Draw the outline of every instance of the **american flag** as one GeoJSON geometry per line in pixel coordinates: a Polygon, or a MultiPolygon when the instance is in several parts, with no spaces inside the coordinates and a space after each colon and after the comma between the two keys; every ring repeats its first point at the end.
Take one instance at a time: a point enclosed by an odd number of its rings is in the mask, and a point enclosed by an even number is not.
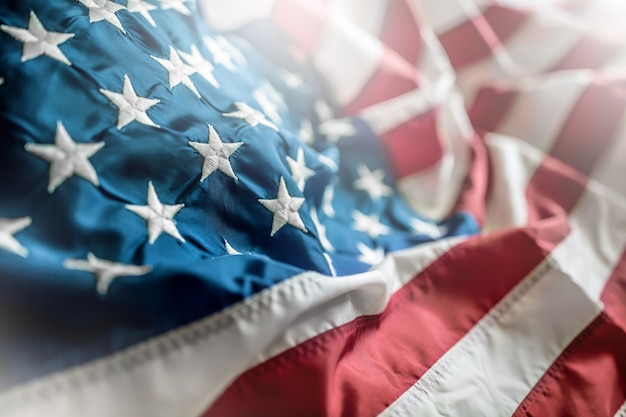
{"type": "Polygon", "coordinates": [[[617,0],[548,0],[4,0],[0,10],[0,416],[204,417],[425,416],[626,416],[626,45],[626,7],[617,0]]]}

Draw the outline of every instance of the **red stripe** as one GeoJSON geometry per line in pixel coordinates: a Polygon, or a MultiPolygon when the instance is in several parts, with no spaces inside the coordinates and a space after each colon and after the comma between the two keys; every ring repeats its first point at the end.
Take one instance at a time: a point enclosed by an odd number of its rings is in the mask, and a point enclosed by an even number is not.
{"type": "Polygon", "coordinates": [[[507,116],[514,101],[517,96],[517,92],[509,89],[500,88],[495,86],[492,86],[480,89],[468,112],[470,120],[476,129],[488,132],[494,132],[506,116],[507,116]]]}
{"type": "Polygon", "coordinates": [[[531,224],[538,221],[556,217],[566,217],[576,204],[585,191],[588,180],[588,177],[564,163],[554,158],[548,157],[539,167],[533,176],[526,191],[526,197],[529,202],[528,209],[529,217],[527,221],[531,224]]]}
{"type": "Polygon", "coordinates": [[[493,49],[499,46],[500,42],[488,23],[483,16],[477,16],[441,35],[440,41],[447,54],[451,64],[456,69],[464,67],[488,57],[493,49]]]}
{"type": "Polygon", "coordinates": [[[410,6],[408,5],[407,0],[390,0],[388,4],[388,8],[384,26],[379,36],[382,42],[397,53],[410,64],[416,65],[422,49],[421,36],[415,17],[410,6]]]}
{"type": "Polygon", "coordinates": [[[589,174],[601,156],[614,139],[626,108],[626,79],[605,79],[597,78],[583,93],[570,115],[565,125],[556,141],[550,154],[585,174],[589,174]]]}
{"type": "Polygon", "coordinates": [[[483,13],[483,15],[500,41],[503,42],[508,39],[511,35],[521,27],[531,15],[529,12],[524,10],[511,8],[499,5],[490,5],[483,13]]]}
{"type": "Polygon", "coordinates": [[[477,133],[472,140],[470,169],[467,175],[454,208],[451,213],[462,211],[470,213],[481,226],[485,218],[485,204],[487,196],[489,177],[489,163],[487,151],[484,143],[477,133]]]}
{"type": "Polygon", "coordinates": [[[326,6],[326,1],[318,1],[314,3],[289,0],[277,0],[273,10],[272,17],[276,24],[284,30],[289,36],[293,38],[309,57],[313,56],[316,50],[321,34],[327,23],[328,17],[328,10],[326,6]]]}
{"type": "Polygon", "coordinates": [[[520,406],[514,416],[518,417],[527,416],[577,416],[612,417],[626,400],[626,304],[626,252],[624,252],[617,264],[603,292],[601,299],[605,306],[605,312],[594,321],[568,348],[553,365],[520,406]]]}
{"type": "Polygon", "coordinates": [[[443,157],[443,149],[436,126],[438,109],[434,109],[418,116],[394,129],[383,134],[381,139],[391,160],[396,178],[401,179],[426,169],[437,163],[443,157]]]}
{"type": "Polygon", "coordinates": [[[588,416],[599,417],[613,417],[626,399],[626,335],[623,329],[614,324],[607,316],[601,315],[582,333],[574,341],[553,365],[514,413],[513,417],[540,417],[549,416],[572,417],[588,416]]]}
{"type": "Polygon", "coordinates": [[[347,324],[331,330],[292,349],[241,375],[203,416],[329,416],[369,416],[377,414],[414,384],[416,380],[462,337],[508,292],[545,258],[546,252],[537,244],[551,233],[560,240],[567,232],[565,223],[534,229],[538,236],[535,241],[527,231],[515,230],[471,240],[450,250],[395,294],[382,314],[359,318],[347,324]]]}
{"type": "Polygon", "coordinates": [[[454,68],[458,69],[477,62],[490,56],[493,49],[498,47],[527,20],[528,14],[522,11],[500,6],[491,6],[484,11],[483,15],[475,17],[439,36],[440,40],[454,68]]]}
{"type": "Polygon", "coordinates": [[[551,71],[578,69],[593,69],[598,68],[605,64],[622,49],[622,45],[615,42],[612,42],[592,36],[585,36],[551,71]]]}
{"type": "Polygon", "coordinates": [[[534,202],[529,208],[529,222],[545,219],[557,215],[563,215],[573,208],[586,189],[589,174],[612,144],[621,123],[626,102],[626,94],[620,93],[621,83],[617,84],[600,80],[595,82],[586,89],[573,109],[552,148],[550,155],[537,170],[527,190],[527,200],[534,202]]]}
{"type": "Polygon", "coordinates": [[[350,115],[354,115],[360,110],[417,89],[419,86],[419,75],[414,65],[410,64],[394,51],[385,47],[379,66],[376,71],[363,87],[359,95],[350,103],[344,107],[344,112],[350,115]]]}

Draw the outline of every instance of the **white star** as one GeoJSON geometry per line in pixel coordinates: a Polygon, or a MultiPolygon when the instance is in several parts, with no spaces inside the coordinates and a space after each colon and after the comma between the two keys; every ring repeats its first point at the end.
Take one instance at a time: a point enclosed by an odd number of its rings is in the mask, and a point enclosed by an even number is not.
{"type": "Polygon", "coordinates": [[[336,173],[337,172],[339,168],[337,164],[334,160],[327,156],[319,152],[318,157],[319,161],[328,167],[331,171],[336,173]]]}
{"type": "Polygon", "coordinates": [[[310,213],[312,219],[316,227],[319,236],[320,242],[325,251],[330,252],[334,252],[335,250],[334,246],[330,242],[327,237],[326,230],[326,226],[322,224],[319,220],[316,209],[312,206],[310,213]]]}
{"type": "Polygon", "coordinates": [[[4,78],[0,77],[0,86],[4,84],[5,81],[4,78]]]}
{"type": "Polygon", "coordinates": [[[159,127],[149,117],[145,112],[161,100],[138,97],[134,90],[128,75],[124,75],[124,82],[122,94],[102,89],[98,90],[109,99],[113,104],[117,106],[119,111],[117,125],[118,131],[133,121],[137,121],[148,126],[159,127]]]}
{"type": "Polygon", "coordinates": [[[200,52],[196,46],[192,44],[189,54],[179,51],[180,56],[199,74],[203,77],[216,88],[220,88],[220,86],[213,74],[214,67],[212,63],[208,61],[202,56],[200,52]]]}
{"type": "Polygon", "coordinates": [[[219,170],[233,179],[238,180],[231,166],[229,159],[234,152],[243,144],[243,142],[231,143],[223,143],[213,126],[209,125],[209,134],[208,143],[188,142],[190,146],[194,148],[204,159],[200,181],[201,183],[211,174],[217,170],[219,170]]]}
{"type": "Polygon", "coordinates": [[[190,15],[191,13],[190,11],[185,5],[186,0],[158,0],[161,4],[161,8],[165,10],[170,9],[177,11],[182,14],[186,15],[190,15]]]}
{"type": "Polygon", "coordinates": [[[356,129],[352,123],[347,119],[329,119],[331,120],[326,120],[320,123],[319,128],[320,133],[326,136],[327,140],[332,143],[337,143],[339,139],[344,138],[342,137],[352,136],[356,133],[356,129]]]}
{"type": "Polygon", "coordinates": [[[281,121],[281,117],[278,113],[278,110],[284,111],[287,110],[287,106],[284,100],[284,96],[276,90],[272,84],[265,79],[261,84],[260,88],[253,93],[253,96],[262,107],[265,112],[275,121],[281,121]]]}
{"type": "Polygon", "coordinates": [[[155,5],[151,4],[146,1],[142,0],[128,0],[127,8],[129,12],[134,13],[139,13],[154,27],[156,27],[156,24],[149,12],[158,8],[155,5]]]}
{"type": "Polygon", "coordinates": [[[200,99],[200,95],[192,81],[190,80],[189,76],[197,72],[195,69],[188,65],[184,64],[172,46],[170,46],[170,54],[169,59],[165,59],[152,56],[151,57],[162,65],[167,70],[170,88],[171,89],[181,83],[191,91],[200,99]]]}
{"type": "Polygon", "coordinates": [[[59,45],[74,37],[74,33],[62,33],[47,31],[43,26],[34,12],[31,12],[27,31],[26,29],[4,25],[0,25],[0,29],[24,44],[21,61],[24,62],[33,59],[42,55],[46,55],[67,65],[71,65],[71,63],[59,48],[59,45]]]}
{"type": "Polygon", "coordinates": [[[314,107],[317,115],[320,121],[323,121],[334,118],[334,113],[331,107],[324,101],[320,99],[319,99],[314,103],[314,107]]]}
{"type": "Polygon", "coordinates": [[[90,272],[94,274],[97,282],[96,286],[97,292],[105,296],[109,287],[113,280],[119,277],[138,276],[145,275],[151,271],[151,267],[146,265],[132,265],[117,263],[102,259],[97,258],[93,253],[88,253],[86,260],[82,259],[66,259],[63,264],[64,268],[90,272]]]}
{"type": "Polygon", "coordinates": [[[288,71],[284,71],[283,78],[287,86],[293,89],[295,89],[299,87],[303,82],[302,78],[296,74],[293,73],[288,71]]]}
{"type": "Polygon", "coordinates": [[[336,213],[333,206],[332,207],[332,202],[334,198],[335,185],[337,181],[337,177],[333,177],[333,182],[327,185],[324,191],[322,199],[322,205],[321,203],[323,213],[328,217],[334,217],[336,213]]]}
{"type": "Polygon", "coordinates": [[[213,62],[217,65],[221,65],[223,66],[232,72],[236,72],[237,68],[233,62],[233,58],[236,57],[240,59],[243,59],[239,52],[225,39],[221,37],[216,38],[205,36],[203,39],[207,48],[213,56],[213,62]]]}
{"type": "Polygon", "coordinates": [[[235,102],[234,104],[238,110],[230,113],[225,113],[222,115],[226,117],[230,117],[239,118],[245,120],[248,124],[254,127],[260,124],[271,128],[276,131],[278,131],[278,129],[272,122],[268,121],[264,115],[257,110],[252,108],[245,103],[241,102],[235,102]]]}
{"type": "Polygon", "coordinates": [[[147,205],[142,206],[136,205],[127,205],[124,207],[146,220],[149,239],[149,243],[153,244],[163,231],[184,243],[184,239],[177,230],[175,223],[172,219],[185,204],[166,205],[161,203],[151,181],[148,184],[147,201],[147,205]]]}
{"type": "Polygon", "coordinates": [[[417,233],[424,234],[434,239],[440,237],[447,232],[447,227],[441,226],[415,218],[410,221],[411,226],[417,233]]]}
{"type": "Polygon", "coordinates": [[[313,128],[309,119],[302,120],[298,134],[299,139],[304,143],[308,145],[312,145],[314,141],[313,128]]]}
{"type": "Polygon", "coordinates": [[[280,176],[279,185],[276,199],[257,199],[263,206],[274,214],[272,228],[270,236],[274,236],[284,225],[289,224],[306,233],[307,230],[298,212],[305,201],[303,197],[293,197],[289,195],[283,176],[280,176]]]}
{"type": "Polygon", "coordinates": [[[123,33],[126,34],[126,33],[121,23],[115,13],[126,8],[120,4],[107,0],[79,0],[79,2],[89,9],[89,19],[90,23],[93,23],[105,20],[117,28],[123,33]]]}
{"type": "Polygon", "coordinates": [[[259,105],[260,105],[263,110],[273,121],[278,122],[282,120],[274,103],[271,101],[266,92],[261,89],[256,89],[252,94],[252,96],[259,105]]]}
{"type": "Polygon", "coordinates": [[[308,179],[313,176],[315,172],[306,166],[304,156],[303,148],[299,148],[297,154],[296,160],[295,160],[289,156],[285,157],[289,166],[292,176],[298,187],[302,191],[304,190],[305,184],[308,179]]]}
{"type": "Polygon", "coordinates": [[[357,190],[362,190],[368,193],[373,200],[377,200],[384,196],[391,196],[392,188],[382,182],[385,176],[383,168],[371,172],[365,164],[361,164],[356,168],[360,178],[354,181],[353,187],[357,190]]]}
{"type": "Polygon", "coordinates": [[[238,251],[231,246],[229,242],[225,239],[223,239],[226,250],[229,255],[241,255],[241,252],[238,251]]]}
{"type": "Polygon", "coordinates": [[[39,144],[27,143],[25,146],[26,151],[38,157],[50,162],[48,192],[51,193],[67,179],[75,175],[79,176],[87,180],[96,186],[99,186],[99,181],[95,170],[88,160],[105,145],[104,142],[96,143],[75,143],[70,136],[60,120],[57,125],[54,145],[46,144],[39,144]]]}
{"type": "Polygon", "coordinates": [[[390,233],[390,228],[379,221],[379,217],[375,214],[370,215],[366,215],[356,210],[353,213],[353,217],[355,222],[354,229],[368,234],[373,240],[381,235],[390,233]]]}
{"type": "Polygon", "coordinates": [[[362,243],[363,242],[357,242],[357,248],[360,253],[358,260],[362,262],[370,265],[374,265],[378,264],[383,261],[385,256],[385,252],[383,248],[379,247],[373,249],[362,243]]]}
{"type": "Polygon", "coordinates": [[[14,219],[0,218],[0,248],[14,253],[25,258],[28,254],[28,250],[19,243],[13,236],[13,235],[29,226],[32,222],[31,217],[23,217],[14,219]]]}

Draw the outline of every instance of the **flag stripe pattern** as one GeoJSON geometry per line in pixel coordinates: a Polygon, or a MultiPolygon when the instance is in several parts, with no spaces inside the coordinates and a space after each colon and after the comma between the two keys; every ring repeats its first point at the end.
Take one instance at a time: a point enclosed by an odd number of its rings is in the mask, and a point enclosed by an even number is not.
{"type": "Polygon", "coordinates": [[[626,187],[622,177],[626,152],[623,27],[624,8],[618,1],[376,0],[367,5],[354,0],[82,0],[57,3],[29,0],[0,6],[0,124],[2,128],[0,234],[0,416],[354,416],[504,415],[509,416],[624,416],[626,407],[626,187]]]}

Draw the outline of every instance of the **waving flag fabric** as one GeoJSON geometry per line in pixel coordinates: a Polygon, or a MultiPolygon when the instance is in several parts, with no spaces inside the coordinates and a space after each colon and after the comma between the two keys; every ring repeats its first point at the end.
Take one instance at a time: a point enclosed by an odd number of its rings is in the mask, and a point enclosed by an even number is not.
{"type": "Polygon", "coordinates": [[[626,178],[624,6],[614,1],[342,0],[126,0],[0,1],[0,168],[0,416],[608,416],[626,416],[626,178]]]}

